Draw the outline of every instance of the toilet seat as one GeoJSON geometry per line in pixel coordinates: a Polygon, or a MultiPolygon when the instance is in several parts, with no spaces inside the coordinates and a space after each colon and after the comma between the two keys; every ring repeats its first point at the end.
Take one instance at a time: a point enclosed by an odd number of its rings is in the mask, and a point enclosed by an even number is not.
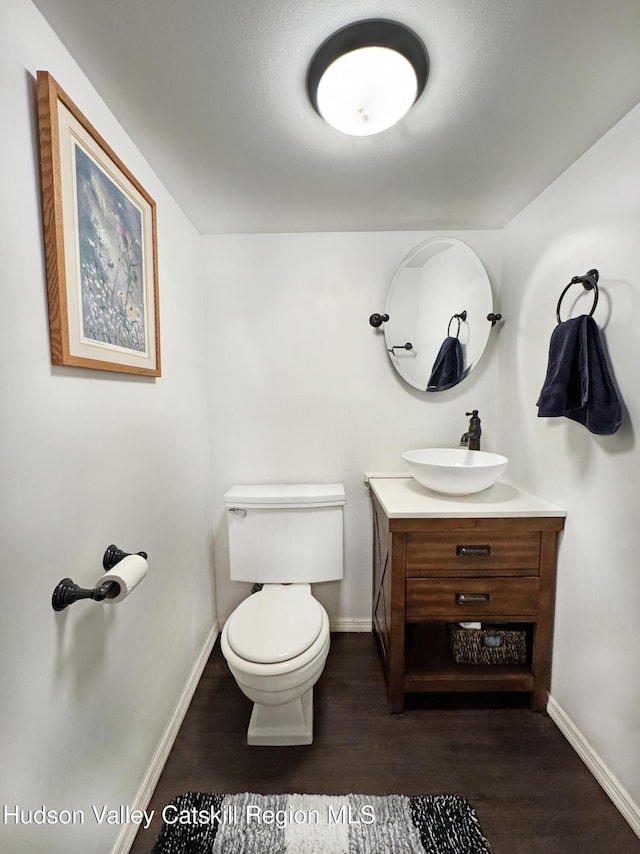
{"type": "Polygon", "coordinates": [[[275,664],[293,659],[305,653],[318,639],[323,627],[324,610],[320,604],[311,594],[309,584],[295,585],[267,585],[259,592],[250,596],[240,604],[228,619],[225,627],[228,644],[232,651],[244,661],[259,664],[275,664]]]}

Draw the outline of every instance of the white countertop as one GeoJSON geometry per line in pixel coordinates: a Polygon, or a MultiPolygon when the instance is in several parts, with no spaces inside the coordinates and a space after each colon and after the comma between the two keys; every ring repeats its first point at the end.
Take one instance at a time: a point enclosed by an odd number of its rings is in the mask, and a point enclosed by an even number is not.
{"type": "Polygon", "coordinates": [[[465,518],[534,517],[566,517],[566,511],[561,508],[506,482],[498,481],[488,489],[468,496],[448,496],[434,492],[419,484],[411,476],[388,473],[365,473],[365,480],[375,494],[389,518],[465,518]]]}

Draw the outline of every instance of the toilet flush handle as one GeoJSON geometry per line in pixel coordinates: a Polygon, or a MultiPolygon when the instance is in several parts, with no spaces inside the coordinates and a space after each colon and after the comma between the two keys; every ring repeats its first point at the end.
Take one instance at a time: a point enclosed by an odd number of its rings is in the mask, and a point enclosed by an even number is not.
{"type": "Polygon", "coordinates": [[[246,509],[242,508],[230,508],[228,513],[241,517],[245,517],[246,515],[246,509]]]}

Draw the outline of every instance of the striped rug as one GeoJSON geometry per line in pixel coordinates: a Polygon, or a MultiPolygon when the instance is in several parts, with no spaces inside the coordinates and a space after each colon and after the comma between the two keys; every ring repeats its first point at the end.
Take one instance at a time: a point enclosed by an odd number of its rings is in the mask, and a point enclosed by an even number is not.
{"type": "Polygon", "coordinates": [[[410,797],[401,795],[373,796],[354,794],[339,796],[286,794],[281,795],[188,793],[177,798],[162,810],[164,825],[151,854],[309,854],[431,854],[490,854],[491,849],[483,834],[474,811],[464,797],[452,795],[410,797]]]}

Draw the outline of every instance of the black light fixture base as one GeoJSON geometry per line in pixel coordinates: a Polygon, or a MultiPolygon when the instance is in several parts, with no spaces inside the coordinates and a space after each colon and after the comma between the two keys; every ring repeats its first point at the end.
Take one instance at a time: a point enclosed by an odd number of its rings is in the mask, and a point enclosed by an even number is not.
{"type": "Polygon", "coordinates": [[[317,97],[318,88],[321,78],[329,66],[342,55],[364,47],[383,47],[391,49],[403,55],[413,67],[416,75],[417,83],[416,101],[425,87],[429,72],[429,60],[426,46],[416,33],[404,25],[394,21],[385,19],[369,19],[350,24],[340,29],[327,38],[319,47],[311,60],[307,74],[307,90],[308,96],[316,112],[320,114],[317,97]]]}

